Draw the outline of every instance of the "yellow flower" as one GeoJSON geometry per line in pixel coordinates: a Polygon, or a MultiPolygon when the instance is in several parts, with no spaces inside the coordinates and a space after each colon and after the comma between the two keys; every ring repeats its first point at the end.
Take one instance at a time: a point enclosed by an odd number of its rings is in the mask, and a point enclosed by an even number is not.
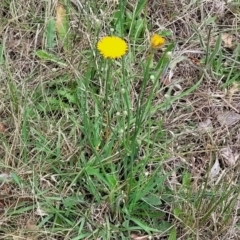
{"type": "Polygon", "coordinates": [[[159,35],[157,34],[153,34],[152,38],[151,36],[150,44],[151,48],[156,49],[157,49],[161,48],[162,44],[163,46],[165,42],[165,39],[159,35]]]}
{"type": "Polygon", "coordinates": [[[125,41],[122,39],[116,36],[106,36],[99,40],[97,44],[97,48],[102,56],[105,58],[110,58],[112,59],[119,58],[126,54],[128,47],[125,41]]]}

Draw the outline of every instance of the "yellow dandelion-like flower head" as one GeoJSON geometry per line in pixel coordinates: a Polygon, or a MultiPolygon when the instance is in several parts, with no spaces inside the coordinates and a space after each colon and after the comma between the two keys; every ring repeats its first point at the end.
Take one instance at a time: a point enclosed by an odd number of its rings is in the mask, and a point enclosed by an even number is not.
{"type": "Polygon", "coordinates": [[[165,39],[159,35],[157,34],[153,34],[153,35],[150,40],[150,45],[152,49],[157,49],[161,48],[164,44],[165,43],[165,39]]]}
{"type": "Polygon", "coordinates": [[[116,36],[106,36],[99,40],[97,44],[97,48],[102,56],[105,58],[110,58],[112,59],[119,58],[126,54],[128,47],[125,41],[122,39],[116,36]]]}

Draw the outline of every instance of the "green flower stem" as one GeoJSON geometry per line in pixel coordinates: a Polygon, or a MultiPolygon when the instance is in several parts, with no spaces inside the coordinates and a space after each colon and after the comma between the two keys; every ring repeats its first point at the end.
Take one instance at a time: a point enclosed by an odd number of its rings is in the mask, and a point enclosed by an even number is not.
{"type": "Polygon", "coordinates": [[[109,102],[109,95],[111,90],[112,84],[112,79],[111,75],[112,71],[112,61],[111,59],[107,59],[106,64],[107,71],[106,72],[105,92],[105,108],[107,116],[107,124],[106,129],[111,129],[111,117],[109,109],[110,109],[109,102]]]}

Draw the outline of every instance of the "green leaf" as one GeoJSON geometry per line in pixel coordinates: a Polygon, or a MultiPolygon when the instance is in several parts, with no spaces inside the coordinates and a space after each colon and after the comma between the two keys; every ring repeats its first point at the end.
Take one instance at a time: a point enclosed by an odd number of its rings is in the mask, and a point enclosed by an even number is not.
{"type": "Polygon", "coordinates": [[[161,232],[160,230],[153,228],[149,227],[148,224],[147,224],[141,220],[138,219],[134,217],[132,217],[128,218],[140,227],[146,232],[149,234],[152,232],[161,232]]]}
{"type": "Polygon", "coordinates": [[[123,30],[122,27],[123,29],[123,24],[121,20],[121,18],[124,18],[125,20],[125,15],[123,15],[123,13],[119,10],[117,10],[113,15],[113,17],[114,15],[113,20],[114,18],[113,23],[116,33],[118,33],[120,36],[123,30]]]}
{"type": "Polygon", "coordinates": [[[66,67],[68,65],[66,64],[60,60],[54,55],[44,50],[38,50],[37,49],[36,54],[39,58],[43,60],[48,61],[54,62],[62,66],[66,67]]]}
{"type": "Polygon", "coordinates": [[[183,178],[182,183],[183,181],[183,186],[188,187],[190,187],[191,183],[191,174],[188,172],[184,172],[183,174],[183,178]]]}
{"type": "Polygon", "coordinates": [[[25,206],[21,207],[21,205],[25,205],[25,202],[21,202],[18,207],[20,207],[19,209],[15,210],[16,208],[17,207],[13,208],[12,212],[9,211],[7,214],[9,215],[7,216],[17,216],[22,214],[26,212],[28,212],[34,209],[35,207],[32,203],[30,206],[24,207],[25,206]]]}
{"type": "Polygon", "coordinates": [[[136,8],[135,13],[134,15],[136,16],[140,16],[139,15],[146,5],[146,0],[140,0],[140,2],[139,0],[136,8]]]}
{"type": "Polygon", "coordinates": [[[56,36],[55,27],[55,22],[54,18],[50,18],[47,24],[46,30],[47,46],[50,49],[52,49],[55,45],[56,42],[55,41],[56,36]]]}
{"type": "Polygon", "coordinates": [[[139,38],[143,32],[144,27],[145,23],[145,21],[143,17],[142,19],[141,13],[146,5],[146,0],[140,0],[137,5],[133,13],[128,12],[127,17],[127,25],[129,29],[129,36],[135,40],[139,38]]]}
{"type": "Polygon", "coordinates": [[[69,105],[63,102],[59,99],[54,97],[48,97],[46,101],[39,102],[36,106],[36,108],[40,111],[46,112],[57,111],[63,111],[61,110],[65,109],[69,107],[69,105]]]}
{"type": "Polygon", "coordinates": [[[0,43],[0,65],[3,64],[4,60],[4,41],[1,45],[0,43]]]}
{"type": "Polygon", "coordinates": [[[179,208],[174,208],[173,212],[175,217],[180,218],[178,217],[182,216],[183,213],[182,212],[179,208]]]}
{"type": "Polygon", "coordinates": [[[139,18],[139,19],[135,21],[134,27],[131,29],[133,29],[130,34],[130,37],[133,37],[135,40],[139,38],[143,32],[144,26],[144,20],[141,18],[139,18]]]}
{"type": "Polygon", "coordinates": [[[149,195],[142,198],[145,202],[151,205],[156,206],[161,204],[162,202],[160,198],[161,197],[159,197],[154,194],[149,194],[149,195]]]}
{"type": "Polygon", "coordinates": [[[176,240],[177,238],[177,233],[175,228],[174,227],[171,231],[170,235],[169,236],[168,240],[176,240]]]}
{"type": "Polygon", "coordinates": [[[215,47],[213,51],[207,61],[207,64],[211,64],[212,63],[214,59],[217,55],[219,52],[221,48],[222,39],[222,35],[220,33],[219,35],[216,42],[215,47]]]}
{"type": "Polygon", "coordinates": [[[68,91],[64,90],[58,90],[57,93],[62,96],[67,98],[67,100],[71,103],[76,104],[77,102],[77,100],[76,95],[75,95],[72,93],[68,91]]]}
{"type": "Polygon", "coordinates": [[[15,183],[19,186],[21,186],[21,179],[14,173],[12,173],[12,177],[15,183]]]}

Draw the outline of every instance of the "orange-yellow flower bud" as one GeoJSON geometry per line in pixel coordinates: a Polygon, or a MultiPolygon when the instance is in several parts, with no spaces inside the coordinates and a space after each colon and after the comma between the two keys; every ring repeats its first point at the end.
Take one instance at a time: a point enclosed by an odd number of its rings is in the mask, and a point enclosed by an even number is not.
{"type": "Polygon", "coordinates": [[[157,34],[153,34],[153,36],[152,36],[150,41],[150,45],[152,49],[157,49],[161,48],[164,44],[165,43],[165,39],[159,35],[157,34]]]}

